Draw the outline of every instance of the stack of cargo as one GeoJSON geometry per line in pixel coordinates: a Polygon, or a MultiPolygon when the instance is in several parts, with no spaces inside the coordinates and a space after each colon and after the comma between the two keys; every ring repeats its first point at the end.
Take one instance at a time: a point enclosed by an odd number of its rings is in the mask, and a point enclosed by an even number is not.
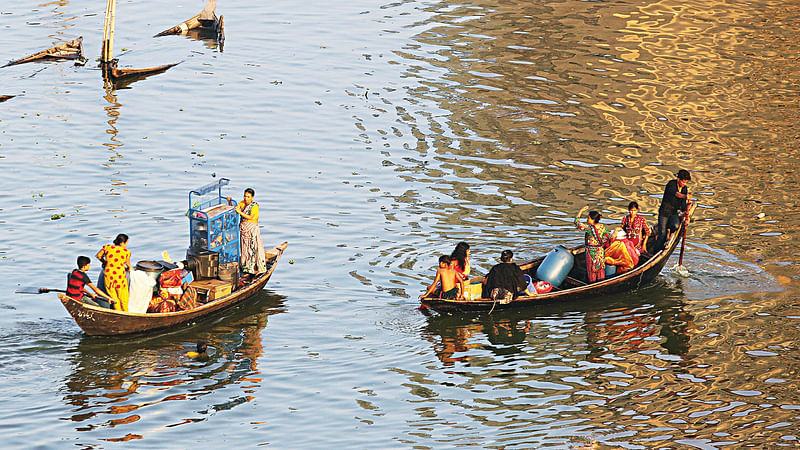
{"type": "Polygon", "coordinates": [[[239,215],[222,194],[222,187],[228,185],[230,180],[222,177],[220,180],[189,192],[189,201],[190,245],[187,251],[188,268],[194,273],[195,280],[191,284],[201,296],[201,300],[210,301],[228,294],[235,290],[238,282],[240,249],[239,245],[239,215]]]}

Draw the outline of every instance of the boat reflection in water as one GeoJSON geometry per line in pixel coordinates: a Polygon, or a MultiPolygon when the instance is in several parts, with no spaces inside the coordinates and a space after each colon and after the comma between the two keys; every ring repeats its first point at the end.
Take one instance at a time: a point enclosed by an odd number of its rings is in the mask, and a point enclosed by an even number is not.
{"type": "MultiPolygon", "coordinates": [[[[412,373],[407,381],[412,392],[425,392],[413,401],[421,417],[408,423],[415,433],[444,441],[458,435],[458,444],[481,445],[481,429],[504,436],[503,446],[526,448],[550,446],[591,448],[598,443],[614,447],[625,444],[664,440],[664,423],[676,417],[661,418],[659,414],[692,404],[675,405],[675,396],[669,390],[662,392],[664,384],[683,380],[690,375],[688,367],[692,365],[690,348],[693,319],[687,310],[681,288],[668,285],[660,279],[645,289],[622,295],[598,297],[583,301],[481,313],[430,314],[422,331],[422,337],[432,342],[440,370],[432,374],[412,373]],[[462,430],[474,431],[475,441],[453,431],[455,423],[462,430]],[[642,427],[642,417],[650,413],[657,425],[642,427]],[[630,410],[641,414],[621,413],[630,410]]],[[[427,366],[435,370],[435,362],[427,366]]]]}
{"type": "Polygon", "coordinates": [[[635,293],[564,304],[544,304],[516,311],[496,311],[492,314],[456,313],[452,315],[429,313],[424,335],[433,344],[436,355],[444,365],[451,366],[458,362],[469,362],[471,354],[489,352],[497,357],[514,354],[538,353],[543,350],[540,346],[553,346],[546,337],[556,335],[569,341],[573,350],[583,350],[587,361],[597,361],[610,354],[621,355],[659,348],[678,358],[685,357],[689,348],[689,335],[687,331],[693,321],[691,315],[685,310],[680,289],[673,289],[659,282],[635,293]],[[655,303],[646,302],[650,299],[656,299],[655,303]]]}
{"type": "Polygon", "coordinates": [[[65,403],[73,406],[72,415],[62,419],[76,422],[78,431],[122,427],[118,433],[110,432],[107,441],[142,439],[143,435],[126,433],[124,424],[137,423],[136,429],[152,431],[205,420],[205,416],[246,403],[254,398],[250,394],[261,385],[262,375],[258,368],[258,360],[263,351],[262,332],[267,326],[269,316],[285,311],[284,298],[262,291],[241,307],[223,314],[210,317],[206,322],[184,330],[149,337],[131,338],[103,338],[83,336],[68,360],[72,367],[62,389],[65,403]],[[208,348],[208,358],[191,359],[186,353],[194,350],[197,341],[206,341],[208,348]],[[193,406],[167,407],[164,402],[194,400],[193,406]],[[194,417],[185,417],[187,411],[194,411],[194,417]]]}

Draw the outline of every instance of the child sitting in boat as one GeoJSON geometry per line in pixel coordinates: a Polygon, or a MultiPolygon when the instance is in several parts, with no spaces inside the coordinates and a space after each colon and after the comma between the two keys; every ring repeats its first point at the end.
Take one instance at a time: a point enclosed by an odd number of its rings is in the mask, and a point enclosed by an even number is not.
{"type": "Polygon", "coordinates": [[[463,298],[463,281],[459,276],[455,268],[451,264],[451,258],[445,254],[439,257],[439,266],[434,281],[428,288],[425,293],[420,296],[420,299],[427,297],[435,292],[437,297],[444,299],[458,299],[463,298]],[[438,284],[441,284],[441,288],[437,290],[438,284]]]}
{"type": "MultiPolygon", "coordinates": [[[[91,260],[86,256],[79,256],[77,259],[77,268],[72,271],[68,276],[68,280],[66,292],[67,296],[79,301],[83,299],[84,295],[88,295],[93,301],[100,297],[107,300],[111,306],[115,301],[104,293],[93,284],[86,273],[89,269],[91,260]],[[87,285],[91,289],[96,293],[94,294],[84,289],[87,285]]],[[[96,302],[91,302],[99,306],[96,302]]]]}

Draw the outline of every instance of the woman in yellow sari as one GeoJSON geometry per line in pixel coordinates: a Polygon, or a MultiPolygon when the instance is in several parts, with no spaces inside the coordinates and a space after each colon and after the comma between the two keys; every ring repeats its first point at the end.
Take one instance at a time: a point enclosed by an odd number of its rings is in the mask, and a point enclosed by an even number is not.
{"type": "Polygon", "coordinates": [[[104,245],[96,255],[103,265],[104,283],[107,294],[115,300],[114,307],[115,310],[128,311],[129,290],[127,276],[127,271],[130,271],[131,267],[130,258],[132,253],[127,249],[128,237],[126,234],[119,234],[113,242],[113,245],[104,245]]]}

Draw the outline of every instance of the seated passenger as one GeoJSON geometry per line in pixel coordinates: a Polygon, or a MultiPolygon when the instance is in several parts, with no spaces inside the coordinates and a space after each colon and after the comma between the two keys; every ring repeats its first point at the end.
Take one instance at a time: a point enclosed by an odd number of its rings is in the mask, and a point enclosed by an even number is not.
{"type": "Polygon", "coordinates": [[[523,293],[529,296],[536,295],[527,289],[528,285],[523,273],[517,264],[513,262],[513,252],[510,250],[503,250],[500,258],[501,262],[492,267],[486,278],[483,288],[483,297],[486,298],[510,300],[523,293]]]}
{"type": "MultiPolygon", "coordinates": [[[[111,306],[116,301],[97,288],[91,281],[86,273],[90,267],[91,258],[84,256],[77,257],[77,264],[78,268],[74,269],[68,276],[68,280],[66,292],[66,296],[82,302],[84,295],[88,295],[93,301],[100,297],[108,301],[111,306]],[[85,290],[85,285],[93,290],[95,294],[85,290]]],[[[92,303],[99,306],[96,302],[90,302],[92,303]]]]}
{"type": "Polygon", "coordinates": [[[622,273],[632,269],[638,263],[639,253],[632,240],[627,237],[626,233],[622,230],[618,230],[605,252],[604,261],[606,265],[613,265],[617,267],[616,272],[622,273]]]}
{"type": "Polygon", "coordinates": [[[463,281],[459,276],[455,269],[451,265],[451,261],[450,257],[446,255],[442,255],[439,259],[439,266],[434,281],[428,288],[425,293],[420,296],[420,299],[427,297],[435,292],[439,298],[446,299],[458,299],[463,298],[463,281]],[[441,284],[441,288],[437,290],[438,284],[441,284]]]}
{"type": "Polygon", "coordinates": [[[465,242],[459,242],[450,256],[451,260],[451,263],[461,279],[465,280],[469,277],[470,269],[470,262],[469,258],[470,252],[470,246],[465,242]]]}

